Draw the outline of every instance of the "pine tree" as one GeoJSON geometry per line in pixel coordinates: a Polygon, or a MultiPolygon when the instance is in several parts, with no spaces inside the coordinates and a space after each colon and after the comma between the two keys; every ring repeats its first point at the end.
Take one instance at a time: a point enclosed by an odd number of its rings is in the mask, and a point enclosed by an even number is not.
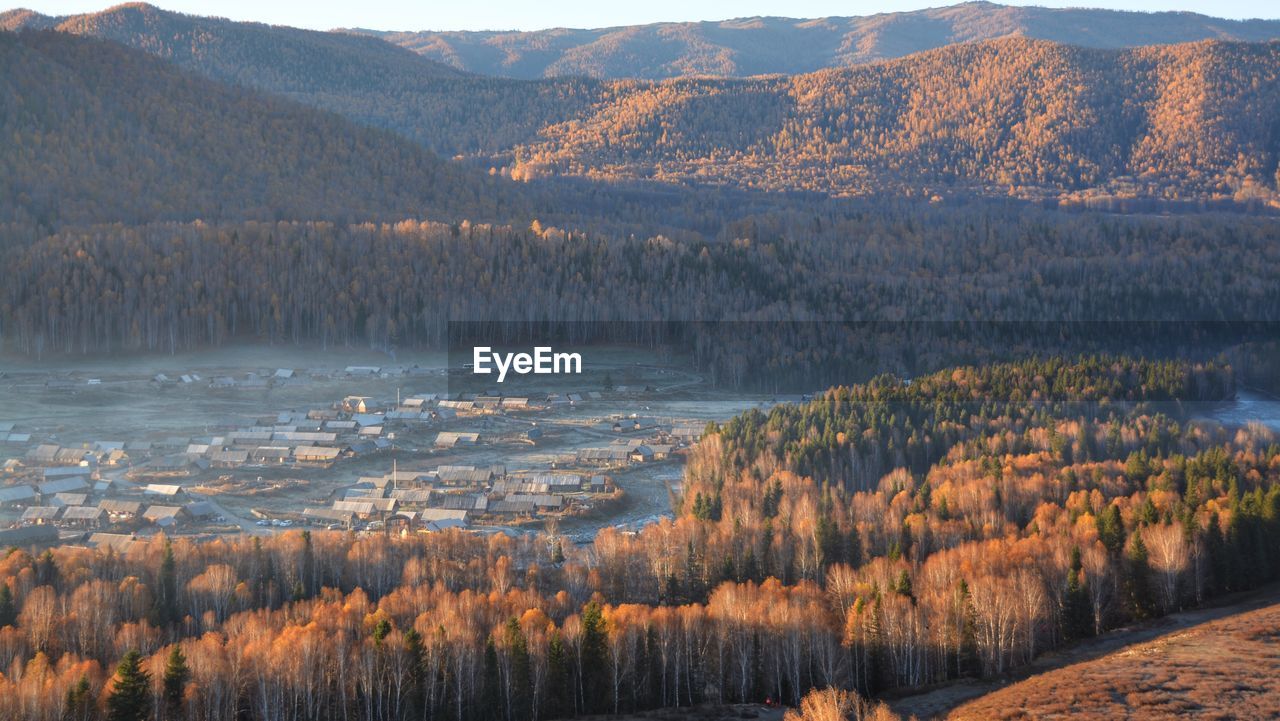
{"type": "Polygon", "coordinates": [[[509,681],[510,696],[509,704],[516,719],[528,719],[530,711],[528,692],[531,686],[531,665],[526,638],[517,620],[513,617],[508,620],[504,632],[506,648],[511,657],[511,677],[509,681]]]}
{"type": "Polygon", "coordinates": [[[0,628],[7,626],[16,626],[18,614],[16,606],[14,603],[11,589],[7,583],[0,582],[0,628]]]}
{"type": "Polygon", "coordinates": [[[117,669],[116,677],[111,694],[107,701],[107,721],[144,721],[151,715],[150,673],[141,668],[141,654],[135,650],[130,650],[123,658],[117,669]]]}
{"type": "Polygon", "coordinates": [[[303,530],[302,535],[303,547],[300,559],[299,580],[304,594],[308,597],[316,593],[316,585],[314,576],[315,562],[311,532],[303,530]]]}
{"type": "Polygon", "coordinates": [[[60,572],[56,563],[55,559],[51,550],[47,550],[41,554],[35,565],[35,573],[38,585],[58,586],[60,579],[60,572]]]}
{"type": "Polygon", "coordinates": [[[65,698],[63,716],[64,721],[86,721],[94,717],[94,701],[90,681],[87,675],[82,675],[76,685],[68,689],[65,698]]]}
{"type": "Polygon", "coordinates": [[[183,709],[185,688],[191,674],[180,646],[175,643],[168,657],[163,677],[163,698],[165,715],[171,719],[180,719],[184,717],[183,709]]]}
{"type": "Polygon", "coordinates": [[[914,594],[912,581],[908,570],[902,569],[892,589],[896,593],[911,599],[914,601],[914,594]]]}
{"type": "Polygon", "coordinates": [[[156,625],[165,626],[177,620],[178,616],[176,566],[171,542],[166,539],[157,581],[157,588],[153,604],[152,614],[156,625]]]}
{"type": "Polygon", "coordinates": [[[601,606],[594,600],[585,605],[581,615],[582,637],[581,644],[583,687],[588,712],[601,712],[607,710],[609,706],[608,662],[606,631],[601,606]]]}
{"type": "Polygon", "coordinates": [[[424,664],[425,649],[422,640],[421,634],[414,628],[410,628],[402,634],[405,655],[409,660],[407,703],[405,718],[421,717],[415,711],[425,706],[425,695],[427,682],[424,664]]]}
{"type": "Polygon", "coordinates": [[[1148,560],[1148,553],[1140,533],[1134,531],[1125,558],[1125,600],[1130,613],[1136,619],[1143,619],[1151,617],[1155,611],[1154,597],[1152,593],[1150,577],[1151,573],[1148,560]]]}
{"type": "Polygon", "coordinates": [[[1068,640],[1077,640],[1091,636],[1094,629],[1090,600],[1082,579],[1082,565],[1080,548],[1077,546],[1072,548],[1070,566],[1063,600],[1062,623],[1063,636],[1068,640]]]}
{"type": "Polygon", "coordinates": [[[560,630],[553,630],[548,641],[547,654],[547,696],[543,705],[543,717],[555,719],[570,716],[572,709],[568,694],[571,687],[567,657],[560,630]]]}
{"type": "Polygon", "coordinates": [[[380,645],[390,633],[392,629],[390,621],[386,618],[381,618],[374,626],[372,630],[372,637],[376,645],[380,645]]]}
{"type": "Polygon", "coordinates": [[[1097,524],[1099,537],[1104,546],[1113,554],[1119,553],[1123,546],[1124,538],[1124,529],[1119,507],[1113,503],[1105,509],[1097,518],[1097,524]]]}

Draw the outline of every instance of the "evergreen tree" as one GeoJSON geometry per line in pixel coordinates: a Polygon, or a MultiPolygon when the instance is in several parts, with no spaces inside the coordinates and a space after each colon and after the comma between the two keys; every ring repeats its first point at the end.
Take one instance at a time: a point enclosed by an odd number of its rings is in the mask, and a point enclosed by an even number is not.
{"type": "Polygon", "coordinates": [[[1068,640],[1078,640],[1092,635],[1094,628],[1090,600],[1082,578],[1082,565],[1080,548],[1077,546],[1072,548],[1067,583],[1062,604],[1062,634],[1068,640]]]}
{"type": "Polygon", "coordinates": [[[561,634],[558,629],[552,631],[548,642],[547,655],[547,693],[541,715],[545,718],[560,718],[570,715],[572,710],[568,694],[571,687],[568,661],[561,634]]]}
{"type": "Polygon", "coordinates": [[[1112,504],[1107,507],[1097,518],[1096,522],[1100,539],[1104,546],[1113,554],[1118,554],[1123,546],[1125,534],[1119,506],[1112,504]]]}
{"type": "Polygon", "coordinates": [[[166,539],[164,547],[162,559],[157,579],[157,586],[153,604],[152,615],[157,626],[166,626],[178,619],[176,565],[171,542],[166,539]]]}
{"type": "Polygon", "coordinates": [[[163,677],[163,698],[165,715],[171,719],[183,719],[183,705],[186,684],[191,674],[180,646],[175,643],[168,657],[163,677]]]}
{"type": "Polygon", "coordinates": [[[415,628],[410,628],[403,633],[404,651],[409,660],[409,674],[408,690],[406,695],[408,704],[405,715],[406,718],[414,718],[422,715],[415,712],[424,706],[427,680],[424,665],[424,657],[425,651],[420,633],[415,628]]]}
{"type": "Polygon", "coordinates": [[[107,721],[145,721],[151,713],[150,673],[141,668],[141,654],[136,650],[130,650],[123,658],[117,669],[115,681],[110,695],[107,700],[107,721]]]}
{"type": "Polygon", "coordinates": [[[380,618],[372,630],[372,637],[376,645],[380,645],[390,633],[392,629],[390,621],[386,618],[380,618]]]}
{"type": "Polygon", "coordinates": [[[90,681],[87,675],[82,675],[77,683],[68,690],[65,698],[63,716],[63,721],[87,721],[95,716],[94,701],[90,681]]]}
{"type": "Polygon", "coordinates": [[[509,619],[504,630],[504,641],[511,658],[511,676],[507,685],[510,695],[508,703],[515,719],[528,719],[531,711],[528,693],[531,686],[531,665],[526,638],[517,619],[513,618],[509,619]]]}
{"type": "Polygon", "coordinates": [[[590,601],[583,609],[581,614],[582,636],[581,644],[583,687],[587,712],[604,712],[609,709],[610,691],[608,680],[608,660],[606,630],[601,606],[595,601],[590,601]]]}
{"type": "Polygon", "coordinates": [[[17,622],[18,612],[14,602],[11,589],[7,583],[0,582],[0,628],[7,626],[16,626],[17,622]]]}
{"type": "Polygon", "coordinates": [[[1125,556],[1124,572],[1125,603],[1130,613],[1135,619],[1145,619],[1154,615],[1156,606],[1151,587],[1151,572],[1148,559],[1148,553],[1140,533],[1134,531],[1125,556]]]}
{"type": "Polygon", "coordinates": [[[911,577],[907,569],[902,569],[892,589],[896,593],[911,599],[915,600],[911,577]]]}
{"type": "Polygon", "coordinates": [[[304,594],[309,597],[317,592],[315,574],[315,567],[314,550],[310,531],[303,530],[302,535],[303,547],[300,559],[299,580],[304,594]]]}
{"type": "Polygon", "coordinates": [[[39,585],[59,586],[60,573],[51,550],[46,550],[38,559],[35,565],[35,573],[38,586],[39,585]]]}

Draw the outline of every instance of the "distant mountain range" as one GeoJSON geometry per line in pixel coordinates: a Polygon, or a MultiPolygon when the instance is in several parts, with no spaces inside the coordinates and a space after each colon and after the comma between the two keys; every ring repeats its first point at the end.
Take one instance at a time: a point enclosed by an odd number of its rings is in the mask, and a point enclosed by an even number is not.
{"type": "MultiPolygon", "coordinates": [[[[1280,44],[1214,40],[1133,48],[1090,48],[1019,37],[957,43],[895,59],[793,75],[655,80],[570,78],[521,80],[465,73],[378,39],[188,16],[135,4],[72,18],[53,19],[18,10],[0,16],[2,27],[51,31],[20,33],[0,86],[16,108],[50,105],[55,122],[20,113],[0,116],[27,143],[0,152],[15,170],[0,189],[26,183],[63,218],[96,191],[113,198],[115,168],[152,172],[137,156],[183,157],[192,174],[153,178],[203,190],[166,199],[129,194],[112,201],[132,218],[188,217],[183,201],[217,197],[264,211],[274,205],[299,209],[291,217],[328,217],[366,207],[380,213],[397,208],[468,209],[514,202],[491,197],[502,184],[479,177],[485,171],[525,181],[566,175],[595,181],[646,180],[770,191],[808,191],[835,195],[963,193],[1045,199],[1142,198],[1162,200],[1221,199],[1276,201],[1280,174],[1280,44]],[[237,174],[270,173],[280,197],[266,204],[238,192],[226,173],[211,175],[192,155],[239,157],[260,138],[294,153],[260,166],[244,157],[237,174]],[[34,139],[54,137],[74,149],[89,136],[108,150],[61,166],[67,177],[41,170],[60,156],[34,139]],[[185,136],[145,133],[154,116],[176,123],[200,119],[199,151],[189,151],[174,139],[185,136]],[[166,69],[179,92],[168,97],[139,82],[166,69]],[[51,62],[67,71],[36,83],[23,77],[51,62]],[[90,35],[112,43],[58,44],[46,36],[90,35]],[[287,112],[305,133],[283,133],[272,117],[287,112]],[[357,125],[272,98],[276,95],[343,116],[357,125]],[[116,50],[122,45],[172,61],[162,64],[116,50]],[[423,150],[466,159],[473,168],[444,163],[423,150]],[[363,133],[359,125],[386,129],[417,144],[400,142],[390,134],[363,133]],[[163,150],[136,143],[167,142],[163,150]]],[[[1177,19],[1208,32],[1213,20],[1186,14],[1097,13],[1104,19],[1135,22],[1131,40],[1178,35],[1158,30],[1177,19]]],[[[886,17],[1019,17],[1070,18],[1071,13],[972,4],[946,10],[886,17]]],[[[1277,23],[1224,23],[1218,34],[1256,32],[1277,23]]],[[[1100,22],[1078,32],[1120,42],[1120,30],[1105,34],[1100,22]]],[[[992,23],[955,22],[972,35],[992,23]]]]}
{"type": "Polygon", "coordinates": [[[1186,12],[1143,13],[1093,9],[1059,9],[1007,6],[986,2],[972,2],[947,7],[856,17],[809,19],[760,17],[711,22],[664,23],[596,29],[549,29],[530,32],[384,32],[353,30],[383,38],[452,67],[474,73],[528,79],[579,75],[600,78],[743,77],[764,74],[798,74],[895,58],[956,43],[1022,36],[1089,48],[1116,48],[1210,40],[1264,41],[1280,38],[1280,20],[1232,21],[1186,12]]]}

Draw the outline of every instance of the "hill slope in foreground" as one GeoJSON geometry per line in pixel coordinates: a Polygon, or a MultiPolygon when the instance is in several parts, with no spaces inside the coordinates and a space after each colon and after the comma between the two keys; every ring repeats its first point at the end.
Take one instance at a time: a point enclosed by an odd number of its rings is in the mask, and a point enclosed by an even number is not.
{"type": "MultiPolygon", "coordinates": [[[[1169,616],[1153,627],[1118,632],[1072,650],[1042,658],[1038,663],[1059,664],[1064,660],[1106,653],[1093,659],[1064,665],[991,692],[958,706],[944,717],[956,721],[1059,718],[1068,716],[1084,719],[1159,718],[1280,718],[1280,688],[1274,682],[1280,672],[1280,590],[1273,587],[1264,599],[1239,606],[1202,609],[1169,616]]],[[[941,709],[929,701],[942,702],[947,691],[964,693],[963,685],[895,703],[895,711],[927,718],[941,709]]]]}

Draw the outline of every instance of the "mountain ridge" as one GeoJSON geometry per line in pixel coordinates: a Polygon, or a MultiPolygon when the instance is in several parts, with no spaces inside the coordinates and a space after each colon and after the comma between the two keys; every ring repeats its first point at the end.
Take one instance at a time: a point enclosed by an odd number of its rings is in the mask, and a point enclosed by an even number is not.
{"type": "Polygon", "coordinates": [[[1280,39],[1280,19],[1229,20],[1188,12],[1153,13],[1082,8],[1055,9],[1031,6],[1008,6],[985,2],[968,3],[904,12],[818,18],[748,17],[720,21],[672,22],[598,28],[553,28],[531,31],[378,31],[355,28],[346,30],[380,37],[455,68],[481,74],[527,79],[581,75],[600,78],[746,77],[769,74],[799,74],[899,57],[955,43],[1020,35],[1084,47],[1115,48],[1178,43],[1209,39],[1256,41],[1280,39]]]}
{"type": "MultiPolygon", "coordinates": [[[[930,196],[961,193],[1089,203],[1098,198],[1277,202],[1280,148],[1280,44],[1215,40],[1125,49],[1089,48],[1018,36],[951,44],[912,55],[795,75],[652,80],[516,79],[460,74],[382,73],[348,51],[353,38],[377,48],[378,56],[428,62],[376,39],[276,29],[282,38],[301,37],[321,58],[314,65],[298,59],[291,46],[261,41],[262,26],[192,18],[134,4],[87,19],[60,21],[56,31],[118,40],[217,81],[279,95],[407,138],[432,151],[521,181],[560,175],[607,181],[657,181],[769,191],[804,191],[835,195],[901,194],[930,196]],[[197,54],[167,29],[208,27],[197,54]],[[247,60],[236,48],[256,49],[247,60]]],[[[29,13],[10,12],[9,24],[39,24],[29,13]]]]}

